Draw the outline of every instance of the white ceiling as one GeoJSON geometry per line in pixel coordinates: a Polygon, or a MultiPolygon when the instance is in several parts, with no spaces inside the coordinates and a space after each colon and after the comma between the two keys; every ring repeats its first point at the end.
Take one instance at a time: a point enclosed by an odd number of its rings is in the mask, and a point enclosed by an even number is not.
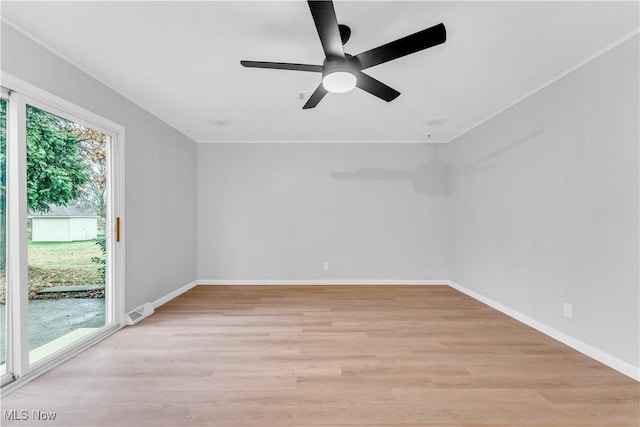
{"type": "Polygon", "coordinates": [[[338,22],[348,24],[353,32],[345,50],[353,55],[441,22],[447,27],[447,43],[370,69],[366,71],[403,94],[390,104],[357,89],[347,94],[328,94],[316,109],[303,110],[299,92],[312,92],[322,77],[314,73],[242,68],[240,59],[322,64],[323,52],[305,0],[278,2],[203,2],[2,2],[2,15],[22,30],[196,141],[422,141],[443,142],[448,141],[639,28],[638,2],[561,2],[335,1],[338,22]]]}

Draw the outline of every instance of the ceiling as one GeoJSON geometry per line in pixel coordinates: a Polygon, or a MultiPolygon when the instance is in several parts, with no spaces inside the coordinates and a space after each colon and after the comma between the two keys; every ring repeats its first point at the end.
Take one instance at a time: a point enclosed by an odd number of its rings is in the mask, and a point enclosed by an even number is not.
{"type": "Polygon", "coordinates": [[[2,2],[2,16],[9,22],[191,138],[200,142],[231,141],[352,141],[447,142],[639,28],[638,2],[562,2],[334,1],[338,21],[351,27],[352,35],[344,50],[353,55],[442,22],[447,26],[447,43],[371,68],[367,73],[403,93],[389,104],[358,89],[345,94],[330,94],[314,109],[302,110],[301,94],[312,92],[321,80],[317,73],[242,68],[240,59],[264,61],[322,64],[324,56],[306,1],[291,1],[107,2],[2,2]]]}

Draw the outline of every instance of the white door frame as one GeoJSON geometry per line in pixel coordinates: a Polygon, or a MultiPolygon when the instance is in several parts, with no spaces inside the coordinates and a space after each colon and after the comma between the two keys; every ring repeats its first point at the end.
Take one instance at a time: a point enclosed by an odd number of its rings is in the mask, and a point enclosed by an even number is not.
{"type": "Polygon", "coordinates": [[[12,299],[12,304],[7,304],[7,371],[11,370],[16,380],[3,388],[3,392],[16,387],[59,364],[118,329],[124,324],[124,267],[125,255],[124,240],[125,236],[124,193],[124,127],[2,71],[1,78],[2,86],[9,91],[7,135],[7,254],[12,255],[7,257],[7,297],[12,299]],[[108,259],[107,282],[106,326],[62,350],[32,365],[29,364],[28,336],[28,287],[24,285],[28,280],[27,261],[27,210],[26,187],[26,108],[27,104],[96,130],[108,136],[109,144],[107,163],[108,190],[107,235],[107,255],[108,259]],[[116,218],[119,218],[119,242],[115,242],[116,218]]]}

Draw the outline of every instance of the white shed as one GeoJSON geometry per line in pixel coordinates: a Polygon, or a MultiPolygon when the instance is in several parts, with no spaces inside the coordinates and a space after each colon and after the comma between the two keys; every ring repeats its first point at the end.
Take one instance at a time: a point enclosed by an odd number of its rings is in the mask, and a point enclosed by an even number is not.
{"type": "Polygon", "coordinates": [[[85,210],[78,206],[53,206],[49,212],[28,215],[31,220],[32,237],[32,241],[37,242],[64,242],[90,240],[97,238],[98,222],[98,216],[85,210]]]}

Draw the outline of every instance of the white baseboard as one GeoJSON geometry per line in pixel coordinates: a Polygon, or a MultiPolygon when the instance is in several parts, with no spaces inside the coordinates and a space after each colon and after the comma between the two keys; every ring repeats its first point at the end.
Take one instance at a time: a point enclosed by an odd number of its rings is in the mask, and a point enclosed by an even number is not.
{"type": "Polygon", "coordinates": [[[450,281],[444,280],[356,280],[350,279],[342,280],[333,279],[329,280],[243,280],[207,280],[203,279],[196,281],[198,285],[448,285],[450,281]]]}
{"type": "Polygon", "coordinates": [[[635,380],[640,382],[640,368],[617,358],[603,351],[589,345],[549,326],[527,316],[493,300],[451,281],[445,281],[451,287],[517,320],[562,343],[593,359],[594,359],[635,380]]]}
{"type": "Polygon", "coordinates": [[[186,292],[194,287],[200,283],[197,281],[192,281],[186,285],[152,302],[154,309],[158,309],[157,308],[173,299],[186,292]]]}

